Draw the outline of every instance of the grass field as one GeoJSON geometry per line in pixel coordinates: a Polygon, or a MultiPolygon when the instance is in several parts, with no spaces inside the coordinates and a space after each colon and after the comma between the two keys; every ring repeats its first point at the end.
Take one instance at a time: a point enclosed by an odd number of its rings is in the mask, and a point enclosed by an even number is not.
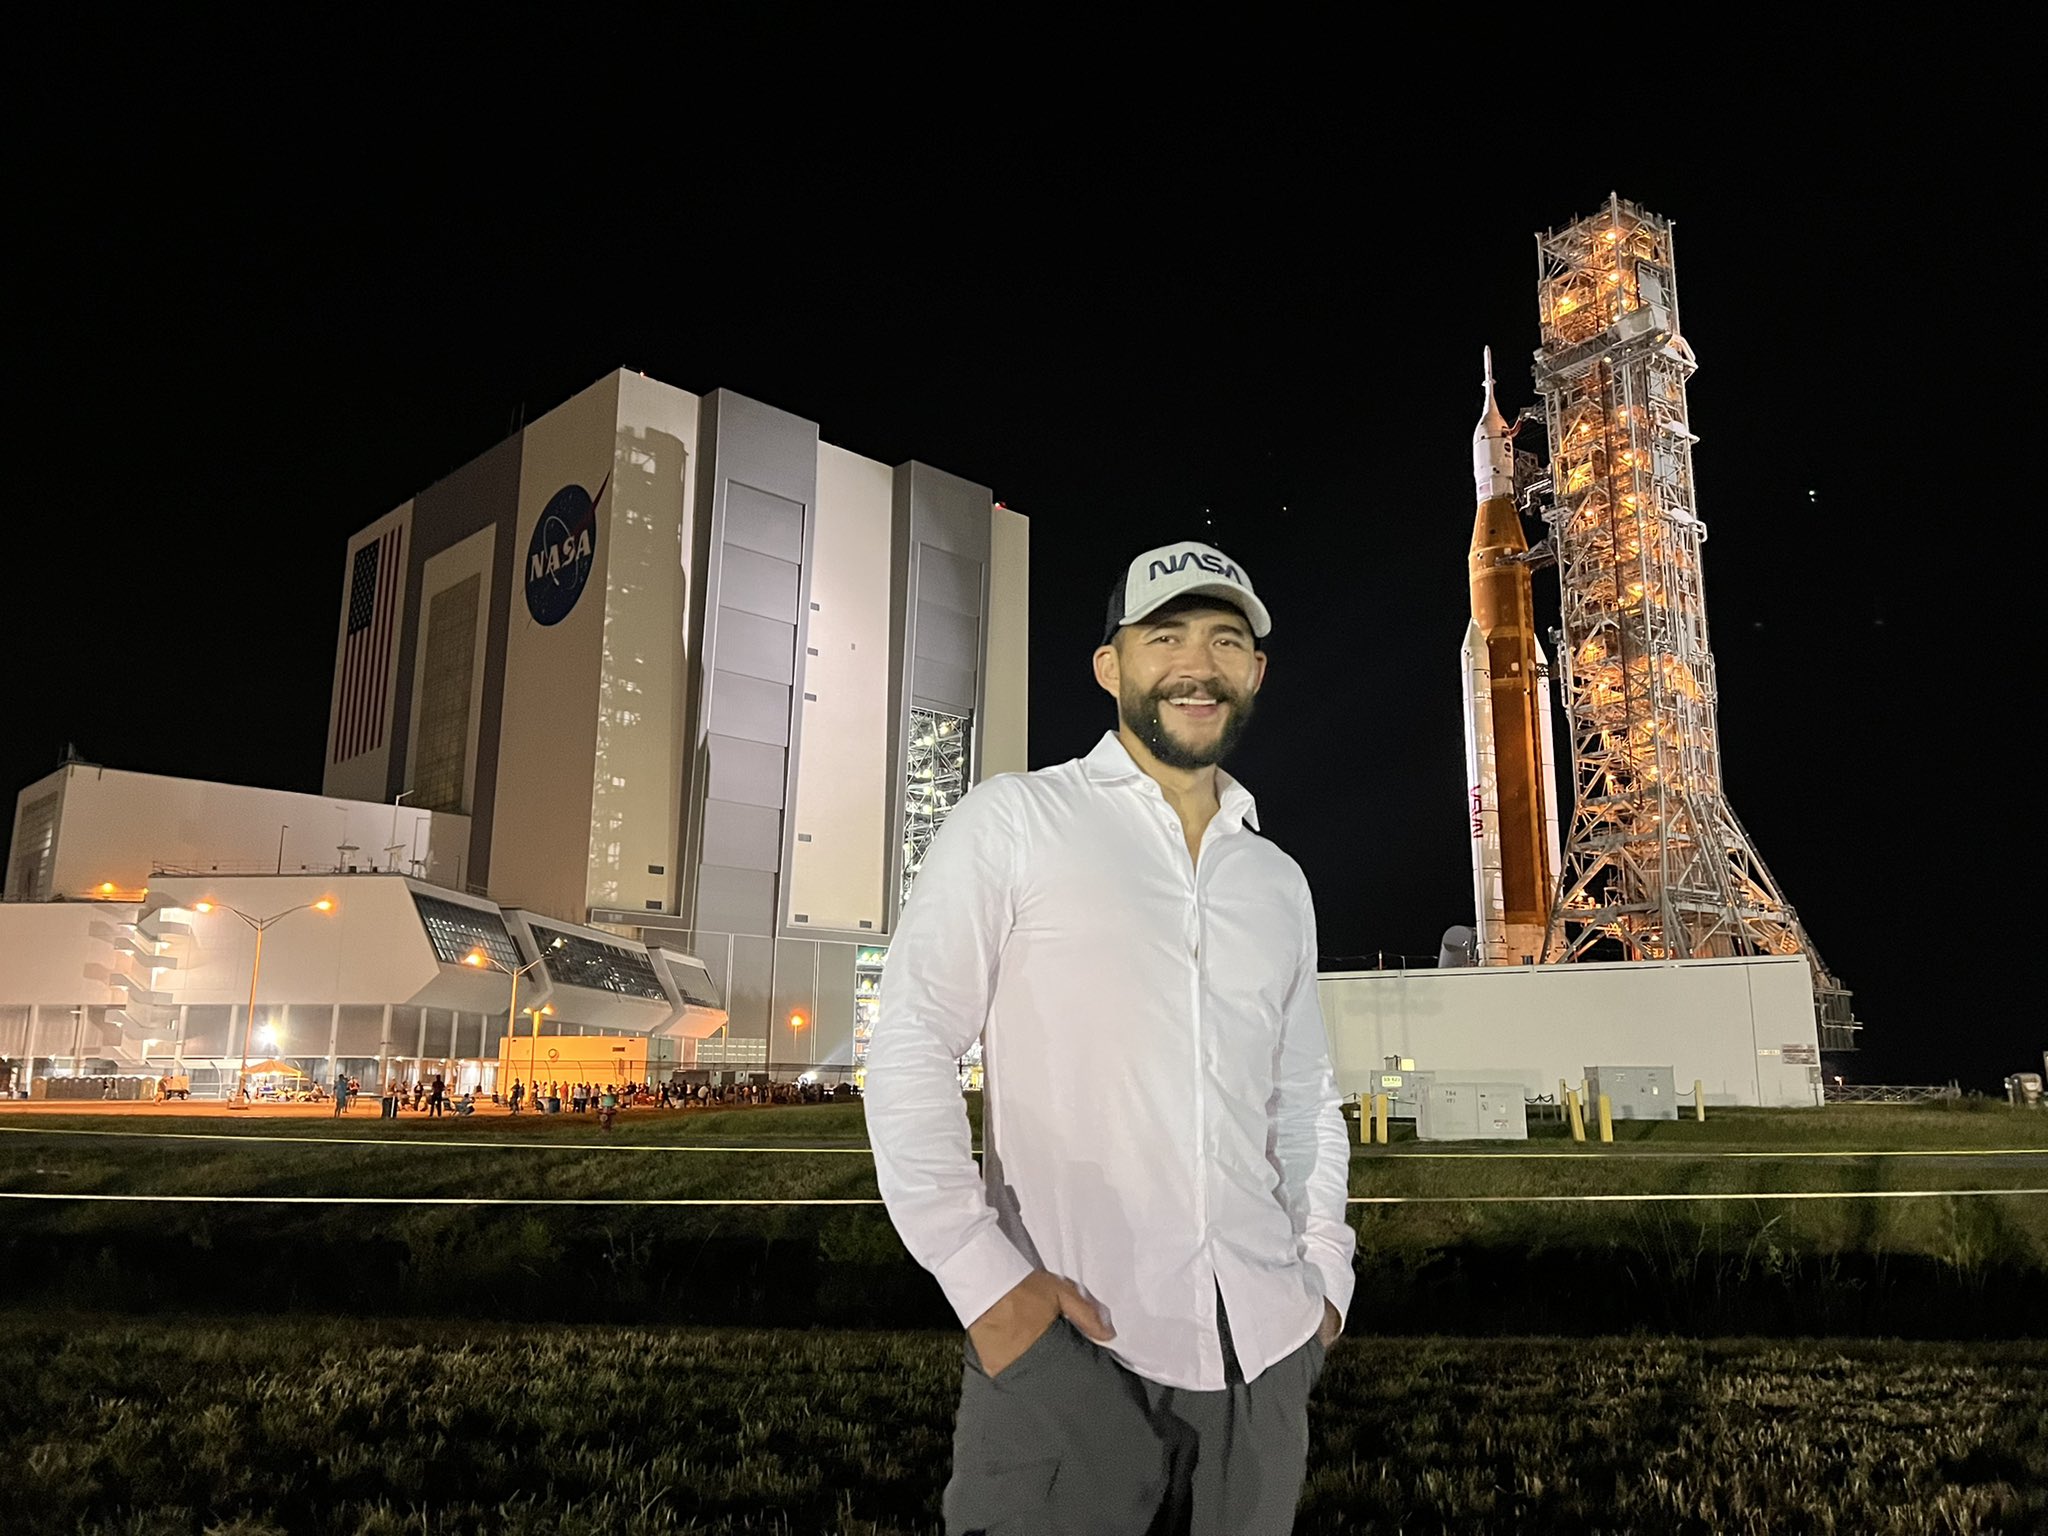
{"type": "MultiPolygon", "coordinates": [[[[874,1173],[858,1105],[626,1117],[608,1138],[588,1119],[286,1119],[194,1112],[144,1116],[0,1112],[0,1194],[72,1197],[0,1201],[1,1529],[110,1536],[504,1532],[926,1532],[935,1530],[960,1366],[958,1331],[876,1206],[676,1206],[601,1201],[874,1199],[874,1173]],[[198,1196],[176,1203],[81,1201],[80,1196],[198,1196]]],[[[1576,1146],[1547,1126],[1523,1146],[1354,1148],[1351,1181],[1359,1230],[1358,1298],[1316,1406],[1302,1532],[1972,1532],[2048,1530],[2048,1196],[1959,1193],[1874,1201],[1849,1194],[2048,1188],[2048,1116],[1964,1106],[1719,1113],[1706,1122],[1623,1123],[1614,1146],[1576,1146]],[[1550,1204],[1557,1196],[1654,1195],[1722,1198],[1550,1204]]]]}
{"type": "MultiPolygon", "coordinates": [[[[0,1466],[8,1470],[7,1530],[105,1536],[275,1533],[934,1532],[960,1368],[957,1333],[628,1329],[261,1319],[163,1325],[0,1314],[0,1466]]],[[[2048,1346],[1408,1339],[1348,1343],[1334,1353],[1313,1413],[1311,1468],[1300,1532],[2019,1532],[2048,1526],[2048,1346]]]]}
{"type": "MultiPolygon", "coordinates": [[[[879,1205],[700,1207],[603,1202],[876,1200],[858,1105],[629,1117],[607,1138],[588,1119],[280,1120],[214,1113],[136,1118],[0,1114],[0,1192],[74,1197],[46,1202],[5,1200],[0,1253],[26,1301],[121,1300],[139,1310],[525,1317],[572,1321],[939,1326],[947,1315],[934,1285],[905,1255],[879,1205]],[[75,1196],[200,1196],[194,1204],[104,1204],[75,1196]],[[322,1204],[341,1195],[398,1202],[384,1207],[322,1204]],[[481,1198],[523,1205],[406,1204],[481,1198]],[[223,1197],[302,1203],[208,1204],[223,1197]]],[[[1997,1336],[2048,1334],[2048,1196],[1833,1199],[1836,1194],[2048,1188],[2048,1116],[2007,1109],[1854,1107],[1807,1113],[1723,1113],[1705,1122],[1624,1122],[1633,1139],[1603,1148],[1551,1138],[1515,1146],[1354,1148],[1352,1194],[1401,1203],[1358,1205],[1360,1302],[1379,1328],[1416,1333],[1605,1333],[1640,1328],[1695,1334],[1997,1336]],[[1720,1198],[1549,1203],[1608,1195],[1720,1198]]]]}
{"type": "MultiPolygon", "coordinates": [[[[420,1138],[625,1144],[670,1143],[677,1141],[869,1144],[860,1103],[703,1112],[626,1111],[609,1134],[598,1131],[594,1116],[519,1116],[487,1112],[465,1119],[408,1114],[394,1122],[379,1121],[373,1100],[343,1117],[320,1115],[273,1118],[261,1110],[233,1113],[203,1101],[192,1101],[146,1117],[115,1116],[67,1108],[0,1104],[0,1125],[143,1130],[191,1126],[213,1133],[258,1137],[283,1131],[295,1136],[352,1137],[391,1131],[420,1138]]],[[[1790,1151],[1869,1147],[1939,1150],[2018,1146],[2048,1149],[2048,1113],[2015,1110],[2001,1101],[1980,1098],[1919,1105],[1834,1105],[1822,1110],[1711,1108],[1707,1121],[1616,1121],[1614,1150],[1678,1150],[1703,1147],[1790,1151]]],[[[1531,1120],[1531,1143],[1539,1149],[1572,1145],[1563,1124],[1531,1120]]],[[[1393,1126],[1394,1149],[1418,1150],[1411,1122],[1393,1126]]],[[[978,1137],[980,1129],[980,1094],[968,1094],[965,1104],[978,1137]]],[[[1516,1151],[1515,1144],[1461,1144],[1464,1151],[1516,1151]]],[[[1376,1149],[1359,1148],[1361,1155],[1384,1155],[1376,1149]]]]}

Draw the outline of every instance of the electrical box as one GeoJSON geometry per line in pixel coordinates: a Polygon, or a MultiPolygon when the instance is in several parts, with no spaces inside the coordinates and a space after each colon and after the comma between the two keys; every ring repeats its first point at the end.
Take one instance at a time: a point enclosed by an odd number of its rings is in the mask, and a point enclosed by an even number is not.
{"type": "Polygon", "coordinates": [[[1640,1119],[1678,1120],[1679,1115],[1673,1068],[1669,1066],[1601,1066],[1585,1068],[1588,1091],[1588,1112],[1602,1093],[1608,1097],[1613,1120],[1640,1119]]]}
{"type": "Polygon", "coordinates": [[[1371,1074],[1370,1084],[1365,1093],[1366,1098],[1379,1094],[1386,1094],[1390,1119],[1412,1119],[1418,1117],[1420,1097],[1431,1080],[1431,1073],[1414,1071],[1411,1061],[1405,1069],[1392,1068],[1371,1074]]]}
{"type": "Polygon", "coordinates": [[[1421,1085],[1418,1098],[1417,1139],[1428,1141],[1472,1140],[1527,1140],[1525,1087],[1518,1081],[1495,1083],[1448,1083],[1431,1080],[1421,1085]]]}

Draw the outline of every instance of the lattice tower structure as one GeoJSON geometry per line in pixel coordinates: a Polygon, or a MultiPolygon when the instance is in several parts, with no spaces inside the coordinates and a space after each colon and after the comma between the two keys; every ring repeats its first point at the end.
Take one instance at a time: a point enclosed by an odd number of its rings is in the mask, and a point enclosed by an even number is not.
{"type": "Polygon", "coordinates": [[[909,723],[901,898],[906,902],[923,862],[945,819],[967,792],[971,758],[971,718],[913,706],[909,723]]]}
{"type": "Polygon", "coordinates": [[[1573,804],[1547,946],[1551,959],[1656,959],[1802,953],[1813,967],[1824,1047],[1851,1048],[1855,1030],[1847,993],[1827,969],[1723,793],[1714,673],[1700,560],[1706,530],[1697,513],[1686,389],[1697,363],[1679,328],[1671,223],[1614,195],[1602,211],[1537,236],[1541,345],[1534,358],[1551,451],[1549,523],[1563,595],[1559,664],[1573,766],[1573,804]]]}

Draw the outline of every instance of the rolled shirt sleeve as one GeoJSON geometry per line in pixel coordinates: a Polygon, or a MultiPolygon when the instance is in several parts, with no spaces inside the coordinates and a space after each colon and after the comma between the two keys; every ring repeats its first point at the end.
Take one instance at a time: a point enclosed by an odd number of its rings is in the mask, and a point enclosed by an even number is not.
{"type": "Polygon", "coordinates": [[[954,807],[929,850],[889,948],[880,993],[878,1018],[869,1043],[864,1098],[880,1193],[905,1247],[937,1280],[964,1327],[971,1324],[1032,1272],[1033,1265],[999,1229],[972,1151],[970,1126],[958,1078],[958,1060],[981,1034],[990,1006],[998,964],[1014,915],[1016,843],[1006,784],[1000,776],[975,788],[954,807]]]}
{"type": "Polygon", "coordinates": [[[1347,1220],[1349,1150],[1317,988],[1317,944],[1313,906],[1305,885],[1300,893],[1303,951],[1287,996],[1276,1056],[1271,1118],[1274,1160],[1281,1176],[1280,1194],[1292,1218],[1303,1258],[1321,1277],[1323,1292],[1342,1318],[1347,1314],[1355,1283],[1353,1265],[1356,1237],[1347,1220]]]}

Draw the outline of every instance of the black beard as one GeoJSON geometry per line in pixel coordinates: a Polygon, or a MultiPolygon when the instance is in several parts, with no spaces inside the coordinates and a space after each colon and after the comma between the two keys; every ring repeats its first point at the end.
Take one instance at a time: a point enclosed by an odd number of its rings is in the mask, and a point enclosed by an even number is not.
{"type": "Polygon", "coordinates": [[[1212,746],[1204,749],[1188,748],[1169,735],[1159,712],[1163,701],[1179,695],[1156,690],[1145,695],[1119,694],[1119,709],[1122,722],[1140,739],[1161,764],[1181,770],[1201,769],[1219,764],[1235,750],[1248,727],[1253,713],[1253,695],[1239,695],[1218,684],[1212,684],[1207,692],[1230,710],[1223,728],[1212,746]]]}

